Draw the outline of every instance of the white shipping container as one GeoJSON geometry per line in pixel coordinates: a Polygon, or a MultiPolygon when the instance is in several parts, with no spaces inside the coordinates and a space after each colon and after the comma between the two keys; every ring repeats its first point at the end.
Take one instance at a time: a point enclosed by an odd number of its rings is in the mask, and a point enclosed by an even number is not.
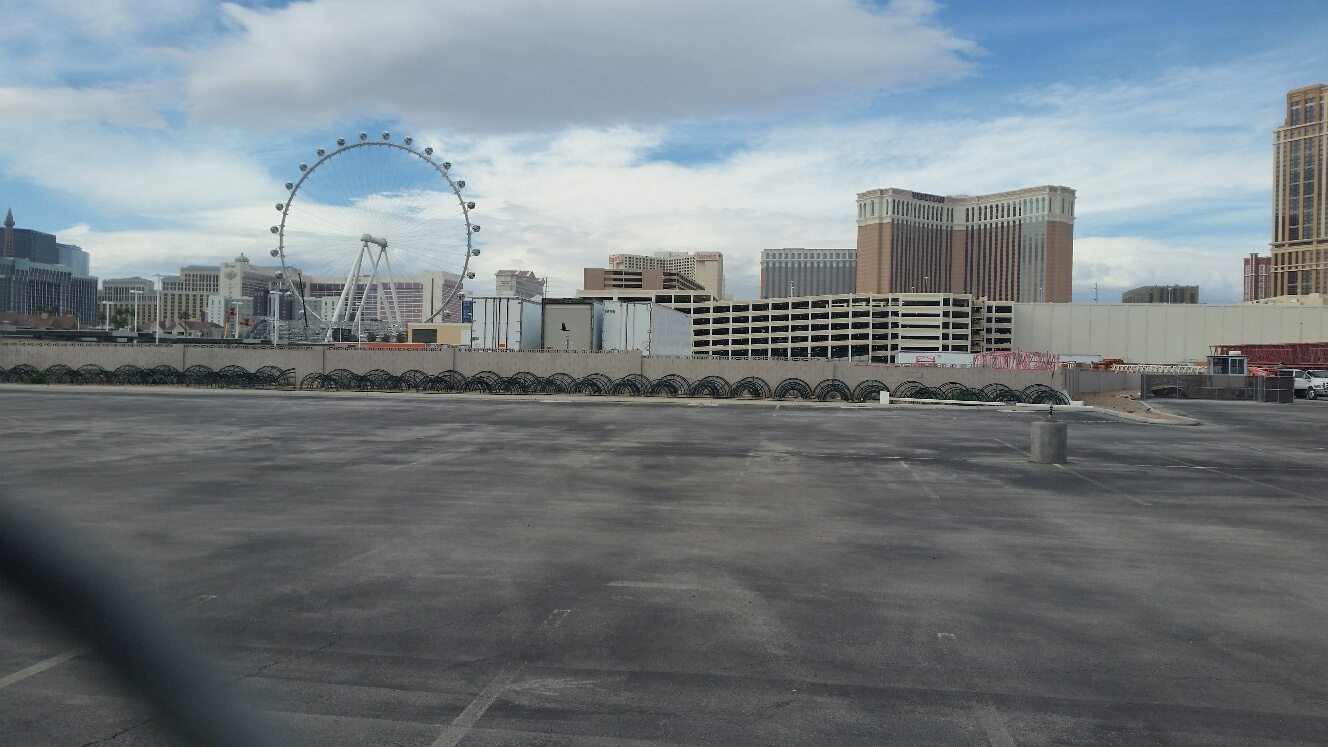
{"type": "Polygon", "coordinates": [[[691,318],[682,312],[658,304],[646,302],[604,301],[603,350],[641,350],[645,355],[662,356],[691,356],[692,330],[691,318]]]}
{"type": "Polygon", "coordinates": [[[603,302],[578,299],[545,299],[543,313],[543,345],[546,349],[563,350],[583,350],[596,351],[601,349],[603,313],[603,302]]]}
{"type": "Polygon", "coordinates": [[[476,297],[472,300],[472,324],[471,339],[473,348],[484,349],[537,350],[542,348],[542,304],[517,297],[476,297]]]}

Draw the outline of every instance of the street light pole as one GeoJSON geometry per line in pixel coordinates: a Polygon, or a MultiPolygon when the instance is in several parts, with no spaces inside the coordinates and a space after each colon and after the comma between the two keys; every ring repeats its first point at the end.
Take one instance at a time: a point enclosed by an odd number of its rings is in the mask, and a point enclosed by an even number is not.
{"type": "Polygon", "coordinates": [[[143,291],[130,289],[129,293],[134,297],[134,344],[137,344],[139,335],[139,296],[143,295],[143,291]]]}
{"type": "Polygon", "coordinates": [[[157,279],[156,294],[156,311],[155,338],[154,342],[160,345],[160,335],[162,319],[161,307],[162,297],[162,289],[161,284],[163,273],[157,273],[154,275],[157,279]]]}

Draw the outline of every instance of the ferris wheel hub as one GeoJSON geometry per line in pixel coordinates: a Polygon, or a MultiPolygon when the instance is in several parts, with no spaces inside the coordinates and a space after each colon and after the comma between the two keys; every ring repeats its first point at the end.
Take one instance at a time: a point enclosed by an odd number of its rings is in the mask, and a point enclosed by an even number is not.
{"type": "Polygon", "coordinates": [[[377,238],[368,233],[364,233],[361,237],[361,242],[374,244],[378,246],[382,249],[386,249],[388,245],[387,239],[381,238],[377,238]]]}

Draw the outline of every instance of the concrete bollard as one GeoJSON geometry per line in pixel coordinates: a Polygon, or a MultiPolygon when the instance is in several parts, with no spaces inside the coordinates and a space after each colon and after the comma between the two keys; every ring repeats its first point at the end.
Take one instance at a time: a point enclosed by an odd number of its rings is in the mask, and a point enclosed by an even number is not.
{"type": "Polygon", "coordinates": [[[1068,424],[1061,421],[1043,420],[1032,423],[1030,455],[1032,463],[1059,464],[1067,462],[1068,440],[1068,424]]]}
{"type": "Polygon", "coordinates": [[[880,392],[880,403],[884,405],[890,405],[890,394],[888,390],[880,392]]]}

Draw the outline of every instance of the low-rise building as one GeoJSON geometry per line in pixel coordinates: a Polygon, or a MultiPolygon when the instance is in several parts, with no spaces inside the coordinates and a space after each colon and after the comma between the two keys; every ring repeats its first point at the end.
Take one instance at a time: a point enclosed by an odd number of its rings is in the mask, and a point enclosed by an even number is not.
{"type": "Polygon", "coordinates": [[[1137,363],[1170,364],[1205,360],[1212,346],[1225,344],[1286,343],[1328,341],[1328,306],[1256,303],[1250,304],[1058,304],[1014,303],[1013,308],[1013,347],[1015,351],[1094,355],[1137,363]]]}

